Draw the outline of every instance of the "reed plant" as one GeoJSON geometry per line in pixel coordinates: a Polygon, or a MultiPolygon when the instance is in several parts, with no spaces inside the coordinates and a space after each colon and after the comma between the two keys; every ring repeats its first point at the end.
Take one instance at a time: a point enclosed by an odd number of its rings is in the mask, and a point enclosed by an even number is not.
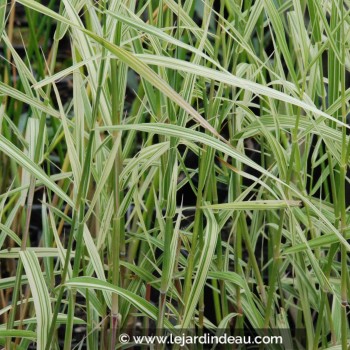
{"type": "Polygon", "coordinates": [[[216,335],[229,326],[233,330],[285,330],[289,349],[349,349],[349,308],[350,192],[349,188],[350,0],[157,0],[62,1],[0,0],[0,188],[0,318],[0,344],[9,349],[73,349],[123,349],[118,337],[140,325],[145,335],[150,327],[176,334],[195,328],[199,335],[208,329],[216,335]],[[293,335],[297,329],[304,331],[302,341],[293,335]],[[77,342],[76,329],[84,330],[77,342]]]}

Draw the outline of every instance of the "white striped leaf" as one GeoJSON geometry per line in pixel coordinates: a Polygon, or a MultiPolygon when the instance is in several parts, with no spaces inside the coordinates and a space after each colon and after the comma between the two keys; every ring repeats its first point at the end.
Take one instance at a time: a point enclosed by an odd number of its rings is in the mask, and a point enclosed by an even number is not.
{"type": "Polygon", "coordinates": [[[0,150],[6,154],[23,167],[33,176],[43,183],[43,184],[49,188],[61,198],[67,202],[70,206],[74,206],[72,200],[64,193],[60,187],[55,184],[39,166],[35,163],[13,144],[2,135],[0,135],[0,150]]]}
{"type": "Polygon", "coordinates": [[[197,268],[197,272],[193,282],[192,288],[186,304],[181,325],[184,330],[189,327],[199,300],[200,295],[203,291],[206,281],[208,272],[215,252],[217,239],[218,237],[219,231],[217,223],[212,211],[204,208],[204,213],[206,217],[207,221],[207,225],[205,231],[204,243],[203,247],[197,268]]]}
{"type": "Polygon", "coordinates": [[[20,255],[28,280],[34,303],[35,313],[37,321],[37,350],[44,350],[46,343],[51,340],[47,339],[52,317],[51,303],[49,293],[46,284],[38,259],[33,251],[20,251],[20,255]]]}
{"type": "Polygon", "coordinates": [[[340,232],[332,224],[316,206],[311,201],[292,186],[288,185],[283,181],[256,163],[246,156],[240,153],[232,147],[221,141],[209,135],[190,129],[170,124],[152,123],[146,124],[121,125],[109,127],[101,127],[100,130],[137,130],[156,133],[169,136],[182,138],[198,142],[200,142],[226,154],[243,163],[257,170],[269,178],[281,184],[290,190],[314,212],[318,217],[337,237],[339,241],[345,246],[348,251],[350,251],[350,245],[340,232]]]}
{"type": "MultiPolygon", "coordinates": [[[[146,300],[140,296],[125,289],[115,286],[110,283],[91,277],[76,277],[66,282],[66,286],[70,288],[83,289],[95,289],[112,293],[115,293],[123,298],[133,305],[137,309],[139,310],[152,319],[156,320],[158,315],[158,311],[156,307],[146,300]]],[[[164,325],[170,329],[174,326],[167,320],[165,320],[164,325]]]]}

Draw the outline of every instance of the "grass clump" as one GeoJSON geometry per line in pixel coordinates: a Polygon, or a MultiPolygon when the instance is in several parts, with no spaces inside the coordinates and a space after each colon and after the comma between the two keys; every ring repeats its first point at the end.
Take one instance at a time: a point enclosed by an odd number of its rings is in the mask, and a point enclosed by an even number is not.
{"type": "Polygon", "coordinates": [[[289,348],[308,349],[347,349],[349,345],[349,183],[348,170],[350,150],[349,133],[349,1],[278,1],[127,1],[47,1],[0,1],[1,64],[0,69],[0,150],[1,184],[0,203],[1,315],[0,342],[8,349],[29,349],[34,340],[36,349],[72,349],[75,345],[92,349],[118,348],[118,334],[130,332],[139,322],[145,335],[150,327],[177,333],[195,327],[199,335],[208,329],[217,334],[226,326],[233,330],[285,330],[289,348]],[[84,335],[75,343],[77,329],[84,329],[84,335]],[[303,338],[293,337],[296,329],[303,330],[303,338]]]}

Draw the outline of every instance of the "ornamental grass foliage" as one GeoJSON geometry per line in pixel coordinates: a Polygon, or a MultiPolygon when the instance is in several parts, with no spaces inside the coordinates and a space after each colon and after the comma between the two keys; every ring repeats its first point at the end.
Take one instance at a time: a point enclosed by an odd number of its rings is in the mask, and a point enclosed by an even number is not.
{"type": "Polygon", "coordinates": [[[152,327],[158,335],[166,331],[176,335],[195,328],[196,334],[220,335],[226,327],[232,332],[284,332],[284,346],[268,345],[267,349],[349,349],[349,308],[350,192],[349,188],[350,0],[126,0],[93,1],[89,0],[0,0],[0,319],[0,343],[4,349],[119,349],[133,346],[120,344],[119,334],[149,334],[152,327]]]}

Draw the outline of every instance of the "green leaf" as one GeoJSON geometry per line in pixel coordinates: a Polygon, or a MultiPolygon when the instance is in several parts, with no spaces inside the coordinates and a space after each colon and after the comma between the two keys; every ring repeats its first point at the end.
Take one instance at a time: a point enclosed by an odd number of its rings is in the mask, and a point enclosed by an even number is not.
{"type": "Polygon", "coordinates": [[[6,16],[7,0],[0,0],[0,38],[2,35],[2,33],[5,27],[6,23],[6,16]]]}
{"type": "Polygon", "coordinates": [[[11,337],[20,338],[25,338],[29,339],[34,340],[37,338],[37,333],[32,331],[26,330],[22,330],[8,329],[10,330],[4,329],[0,329],[0,339],[3,338],[11,337]]]}
{"type": "MultiPolygon", "coordinates": [[[[332,234],[326,234],[309,240],[308,239],[307,243],[302,243],[294,245],[295,246],[288,247],[283,250],[283,254],[289,254],[301,252],[307,250],[308,248],[313,249],[315,249],[321,247],[325,247],[339,242],[339,241],[336,235],[332,234]]],[[[350,233],[346,233],[345,239],[349,240],[350,238],[350,233]]]]}

